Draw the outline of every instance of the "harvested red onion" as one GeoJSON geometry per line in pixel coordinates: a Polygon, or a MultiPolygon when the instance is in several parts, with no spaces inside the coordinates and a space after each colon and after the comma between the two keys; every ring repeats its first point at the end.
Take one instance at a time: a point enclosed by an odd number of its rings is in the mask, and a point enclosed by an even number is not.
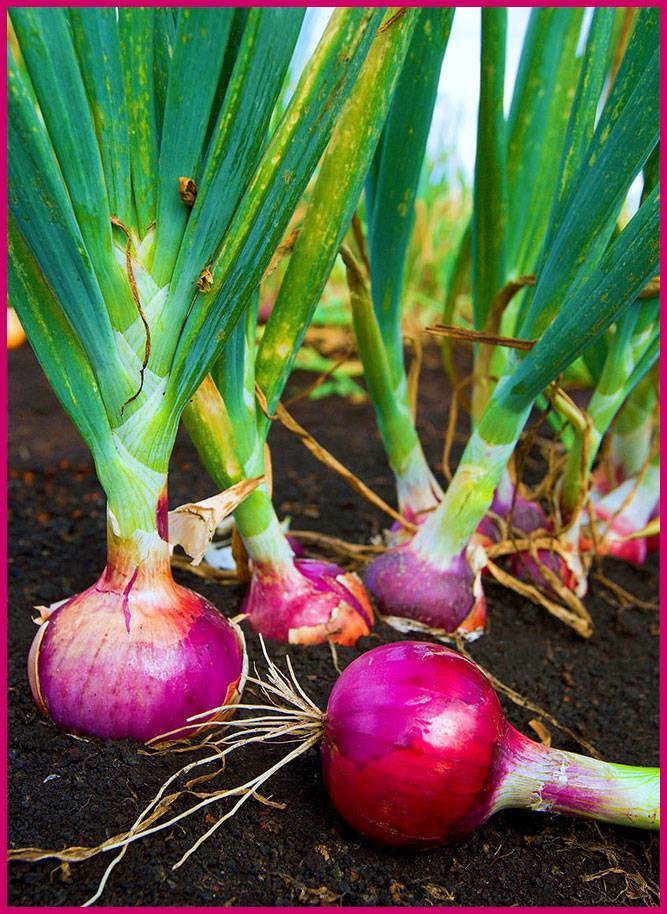
{"type": "Polygon", "coordinates": [[[373,841],[396,846],[426,847],[445,843],[466,835],[500,809],[514,807],[579,815],[620,824],[652,829],[659,828],[659,769],[611,764],[538,744],[522,735],[507,722],[491,684],[475,664],[444,645],[407,641],[377,647],[358,658],[345,669],[333,688],[327,707],[321,751],[325,782],[336,809],[354,829],[373,841]]]}
{"type": "Polygon", "coordinates": [[[205,598],[175,583],[171,575],[166,524],[166,495],[159,504],[157,530],[140,544],[118,541],[109,523],[107,567],[95,585],[46,612],[29,654],[28,671],[32,692],[39,709],[67,732],[106,738],[131,738],[144,741],[185,726],[189,717],[212,708],[218,709],[211,717],[224,717],[222,707],[237,700],[245,681],[247,663],[243,637],[239,628],[228,621],[205,598]]]}

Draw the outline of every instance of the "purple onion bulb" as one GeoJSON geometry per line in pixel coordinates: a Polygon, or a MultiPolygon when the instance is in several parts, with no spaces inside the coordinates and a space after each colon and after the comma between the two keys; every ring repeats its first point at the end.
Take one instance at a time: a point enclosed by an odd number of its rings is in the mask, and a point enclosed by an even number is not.
{"type": "Polygon", "coordinates": [[[329,640],[342,645],[353,645],[360,637],[369,633],[373,623],[373,611],[367,594],[358,576],[331,563],[306,559],[294,558],[289,561],[274,564],[253,562],[251,582],[243,606],[253,629],[265,637],[282,642],[306,644],[318,644],[329,640]]]}
{"type": "MultiPolygon", "coordinates": [[[[129,738],[144,741],[186,726],[189,717],[214,708],[208,720],[226,717],[225,706],[237,700],[245,681],[247,663],[243,634],[201,596],[175,583],[170,571],[165,518],[161,518],[151,552],[140,559],[135,545],[117,541],[110,530],[107,566],[96,584],[59,605],[43,619],[29,653],[28,672],[32,692],[39,709],[62,729],[75,734],[114,739],[129,738]]],[[[166,516],[166,495],[158,511],[166,516]]],[[[177,735],[193,735],[197,729],[190,728],[177,735]]]]}

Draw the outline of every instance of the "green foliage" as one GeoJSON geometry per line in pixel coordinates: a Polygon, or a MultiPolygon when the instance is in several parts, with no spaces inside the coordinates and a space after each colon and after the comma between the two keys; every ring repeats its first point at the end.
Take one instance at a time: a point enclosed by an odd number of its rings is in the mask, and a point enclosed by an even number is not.
{"type": "Polygon", "coordinates": [[[504,96],[507,11],[501,8],[482,9],[479,115],[478,119],[471,243],[473,315],[475,327],[481,330],[485,327],[490,304],[506,281],[506,244],[508,205],[507,188],[507,145],[503,101],[504,96]]]}
{"type": "Polygon", "coordinates": [[[182,409],[210,368],[258,286],[260,278],[325,147],[339,111],[354,88],[356,78],[383,15],[381,11],[354,9],[336,11],[318,48],[306,67],[291,103],[266,145],[265,137],[303,17],[303,10],[258,8],[238,15],[218,8],[164,9],[121,7],[118,14],[108,9],[14,8],[11,12],[13,53],[9,61],[9,124],[10,294],[40,360],[59,397],[100,461],[126,465],[129,457],[164,473],[182,409]],[[180,200],[178,177],[194,177],[200,186],[193,212],[180,200]],[[213,276],[210,290],[197,281],[208,266],[213,276]]]}
{"type": "Polygon", "coordinates": [[[401,297],[406,253],[414,221],[414,208],[437,92],[442,62],[451,29],[454,8],[422,9],[417,21],[405,62],[398,80],[387,119],[366,182],[366,213],[373,302],[380,324],[395,380],[403,373],[401,321],[401,297]]]}

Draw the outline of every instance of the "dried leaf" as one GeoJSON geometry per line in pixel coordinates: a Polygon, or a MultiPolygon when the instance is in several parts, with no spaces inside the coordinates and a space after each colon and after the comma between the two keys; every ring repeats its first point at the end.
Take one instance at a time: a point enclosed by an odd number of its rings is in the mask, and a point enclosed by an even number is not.
{"type": "Polygon", "coordinates": [[[193,565],[198,565],[206,552],[220,522],[232,512],[264,479],[263,475],[242,481],[215,496],[197,503],[185,504],[169,513],[169,541],[171,546],[181,545],[185,552],[191,557],[193,565]]]}
{"type": "Polygon", "coordinates": [[[528,724],[537,735],[543,745],[550,747],[552,739],[549,729],[537,719],[533,719],[528,722],[528,724]]]}
{"type": "Polygon", "coordinates": [[[510,337],[501,336],[480,331],[471,330],[456,326],[438,324],[432,327],[427,327],[426,332],[438,336],[450,338],[465,342],[500,346],[528,351],[534,347],[538,340],[536,339],[527,340],[510,337]]]}
{"type": "Polygon", "coordinates": [[[179,177],[179,194],[183,203],[190,207],[194,206],[198,190],[196,183],[191,178],[185,177],[179,177]]]}

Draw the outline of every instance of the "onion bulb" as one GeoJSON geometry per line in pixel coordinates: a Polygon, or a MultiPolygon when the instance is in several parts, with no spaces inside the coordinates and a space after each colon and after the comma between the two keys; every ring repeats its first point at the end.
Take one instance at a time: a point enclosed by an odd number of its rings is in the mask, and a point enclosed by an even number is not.
{"type": "Polygon", "coordinates": [[[321,756],[326,785],[336,810],[355,830],[373,841],[392,846],[425,847],[443,844],[465,836],[502,808],[515,807],[572,814],[648,829],[659,828],[659,769],[616,765],[534,743],[510,725],[486,676],[470,661],[444,645],[407,641],[377,647],[358,658],[344,670],[330,694],[325,717],[321,756]]]}

